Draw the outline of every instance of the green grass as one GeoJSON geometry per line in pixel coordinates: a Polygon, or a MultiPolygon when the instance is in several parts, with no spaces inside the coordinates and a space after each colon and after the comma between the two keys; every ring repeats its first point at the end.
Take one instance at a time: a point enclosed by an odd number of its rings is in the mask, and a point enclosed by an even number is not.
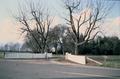
{"type": "Polygon", "coordinates": [[[119,68],[120,68],[120,61],[119,63],[115,62],[108,61],[104,63],[102,63],[104,64],[100,66],[108,67],[119,68]]]}
{"type": "Polygon", "coordinates": [[[4,58],[4,53],[1,53],[0,51],[0,59],[4,58]]]}
{"type": "Polygon", "coordinates": [[[120,68],[120,56],[107,56],[109,57],[105,60],[107,61],[104,61],[102,66],[109,67],[120,68]]]}
{"type": "Polygon", "coordinates": [[[88,56],[91,58],[104,64],[100,65],[101,66],[106,67],[119,68],[120,68],[120,56],[107,56],[106,60],[104,57],[105,56],[88,56]]]}
{"type": "Polygon", "coordinates": [[[103,63],[104,59],[104,57],[102,56],[87,56],[92,59],[100,62],[103,63]]]}

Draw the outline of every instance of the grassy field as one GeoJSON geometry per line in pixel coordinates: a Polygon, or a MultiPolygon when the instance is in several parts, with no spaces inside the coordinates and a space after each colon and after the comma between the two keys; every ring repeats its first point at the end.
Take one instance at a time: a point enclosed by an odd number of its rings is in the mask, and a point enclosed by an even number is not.
{"type": "Polygon", "coordinates": [[[4,53],[0,52],[0,59],[3,58],[4,58],[4,53]]]}
{"type": "Polygon", "coordinates": [[[104,64],[101,65],[99,66],[107,67],[120,68],[120,56],[88,56],[91,58],[104,64]]]}
{"type": "Polygon", "coordinates": [[[108,59],[107,57],[105,61],[104,61],[102,66],[111,67],[120,68],[120,56],[108,56],[108,59]]]}

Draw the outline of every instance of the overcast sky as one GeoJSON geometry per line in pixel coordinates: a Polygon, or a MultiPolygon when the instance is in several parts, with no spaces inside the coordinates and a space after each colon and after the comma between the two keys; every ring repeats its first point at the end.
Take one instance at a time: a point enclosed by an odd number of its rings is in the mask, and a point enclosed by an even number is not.
{"type": "MultiPolygon", "coordinates": [[[[12,16],[14,13],[16,16],[17,12],[18,5],[19,1],[21,3],[25,1],[27,0],[25,0],[0,0],[0,43],[15,42],[17,42],[22,43],[23,41],[22,37],[20,35],[19,27],[16,23],[13,17],[12,16]]],[[[115,5],[110,14],[108,17],[108,18],[105,25],[104,32],[107,35],[115,35],[120,37],[120,1],[118,0],[109,0],[115,2],[115,5]]],[[[62,0],[42,0],[44,5],[47,5],[51,10],[56,17],[56,19],[54,23],[55,24],[57,24],[61,22],[61,19],[60,19],[64,13],[65,10],[63,8],[62,0]]],[[[36,1],[38,0],[33,0],[36,1]]],[[[30,1],[28,0],[26,1],[30,1]]]]}

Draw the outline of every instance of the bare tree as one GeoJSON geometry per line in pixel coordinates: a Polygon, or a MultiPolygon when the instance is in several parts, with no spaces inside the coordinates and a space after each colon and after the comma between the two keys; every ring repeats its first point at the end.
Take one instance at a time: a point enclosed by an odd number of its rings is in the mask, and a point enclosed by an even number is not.
{"type": "Polygon", "coordinates": [[[68,22],[67,23],[71,28],[70,32],[71,31],[72,31],[74,35],[73,40],[75,44],[75,54],[78,54],[78,48],[79,46],[84,44],[90,41],[91,40],[92,40],[96,37],[98,33],[100,33],[102,32],[96,29],[100,28],[102,22],[104,22],[104,18],[108,15],[110,8],[111,10],[112,5],[106,0],[107,1],[99,0],[64,0],[65,7],[69,13],[68,16],[70,18],[66,18],[64,19],[68,22]],[[85,29],[83,33],[81,30],[83,28],[85,29]],[[75,16],[76,15],[78,16],[75,16]]]}
{"type": "MultiPolygon", "coordinates": [[[[43,6],[42,6],[40,1],[37,3],[30,1],[32,2],[27,2],[23,7],[23,4],[21,8],[21,5],[19,11],[19,16],[16,18],[18,22],[22,24],[23,25],[22,29],[21,27],[22,33],[28,32],[26,33],[31,36],[39,47],[40,51],[38,51],[42,53],[46,52],[47,46],[48,35],[51,24],[53,19],[51,19],[49,14],[50,14],[48,10],[48,9],[43,6]],[[40,38],[38,39],[34,33],[34,30],[35,30],[38,32],[35,34],[39,35],[40,38]],[[34,29],[32,29],[33,27],[34,29]]],[[[29,39],[29,36],[28,37],[29,39]]]]}

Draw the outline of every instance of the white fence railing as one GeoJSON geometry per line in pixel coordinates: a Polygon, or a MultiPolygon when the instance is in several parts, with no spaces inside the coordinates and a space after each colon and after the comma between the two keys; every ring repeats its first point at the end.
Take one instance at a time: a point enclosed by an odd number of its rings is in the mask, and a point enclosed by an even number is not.
{"type": "Polygon", "coordinates": [[[5,53],[5,58],[51,58],[52,57],[52,53],[42,53],[38,54],[32,53],[5,53]]]}

